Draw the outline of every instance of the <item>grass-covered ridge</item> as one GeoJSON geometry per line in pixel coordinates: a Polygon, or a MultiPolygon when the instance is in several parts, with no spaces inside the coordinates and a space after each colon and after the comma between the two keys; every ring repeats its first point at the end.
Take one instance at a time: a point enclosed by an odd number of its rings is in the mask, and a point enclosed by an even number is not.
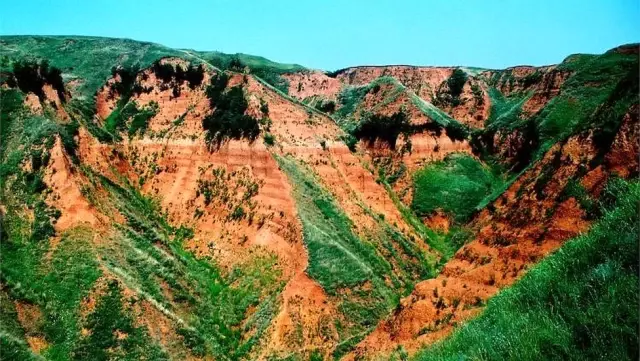
{"type": "Polygon", "coordinates": [[[306,70],[303,66],[295,64],[287,64],[274,62],[263,57],[239,53],[237,54],[226,54],[219,52],[198,52],[201,57],[211,64],[221,69],[242,72],[248,70],[251,74],[260,78],[287,95],[289,85],[287,80],[280,75],[287,73],[296,72],[306,70]]]}
{"type": "Polygon", "coordinates": [[[138,63],[141,69],[164,57],[179,57],[184,58],[195,64],[208,63],[223,69],[240,70],[231,68],[234,60],[251,69],[252,73],[262,78],[271,84],[286,92],[287,86],[279,75],[284,73],[305,69],[301,65],[284,64],[271,61],[262,57],[243,54],[234,55],[215,52],[175,49],[158,44],[127,39],[81,36],[0,36],[0,57],[5,56],[12,59],[32,58],[49,60],[50,64],[61,69],[63,78],[66,83],[73,80],[79,80],[78,93],[83,96],[91,97],[104,83],[109,77],[109,71],[115,66],[131,66],[138,63]]]}
{"type": "MultiPolygon", "coordinates": [[[[569,73],[570,75],[560,88],[559,94],[552,98],[537,114],[522,114],[522,106],[533,94],[532,87],[513,93],[506,97],[495,88],[489,88],[489,95],[492,101],[491,113],[484,130],[473,132],[472,145],[477,153],[487,155],[500,151],[499,146],[508,146],[501,142],[507,137],[515,135],[519,138],[519,144],[509,159],[511,170],[520,171],[542,156],[552,145],[575,134],[595,129],[597,135],[603,128],[610,138],[614,135],[621,115],[637,100],[639,63],[637,54],[625,54],[613,52],[608,52],[601,55],[578,55],[569,57],[552,71],[569,73]],[[501,139],[494,145],[494,137],[498,133],[501,139]],[[604,125],[606,119],[615,119],[604,125]],[[604,112],[602,108],[603,104],[608,104],[604,112]]],[[[539,77],[538,73],[533,73],[530,77],[539,77]]],[[[527,76],[522,81],[527,82],[527,76]]]]}
{"type": "Polygon", "coordinates": [[[544,260],[512,287],[503,291],[489,302],[484,313],[455,332],[450,338],[419,353],[414,360],[503,360],[507,359],[530,360],[594,360],[598,359],[637,360],[639,356],[637,332],[639,326],[638,309],[640,305],[638,283],[638,235],[640,228],[638,217],[638,204],[640,200],[640,186],[639,182],[612,181],[606,191],[611,199],[618,199],[613,206],[604,207],[605,215],[588,233],[568,242],[558,251],[544,260]]]}

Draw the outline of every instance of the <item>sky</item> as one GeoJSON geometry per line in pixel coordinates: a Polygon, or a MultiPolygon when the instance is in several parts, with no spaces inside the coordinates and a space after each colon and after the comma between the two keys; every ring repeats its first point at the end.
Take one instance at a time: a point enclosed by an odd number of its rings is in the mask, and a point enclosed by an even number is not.
{"type": "Polygon", "coordinates": [[[575,53],[601,53],[617,45],[640,41],[640,0],[334,0],[315,1],[291,0],[200,0],[185,1],[165,0],[84,0],[66,1],[26,0],[16,1],[2,0],[0,19],[0,35],[84,35],[128,38],[159,43],[171,47],[260,55],[279,62],[300,64],[312,68],[331,70],[358,65],[408,64],[417,65],[454,65],[496,68],[518,65],[546,65],[560,62],[568,55],[575,53]]]}

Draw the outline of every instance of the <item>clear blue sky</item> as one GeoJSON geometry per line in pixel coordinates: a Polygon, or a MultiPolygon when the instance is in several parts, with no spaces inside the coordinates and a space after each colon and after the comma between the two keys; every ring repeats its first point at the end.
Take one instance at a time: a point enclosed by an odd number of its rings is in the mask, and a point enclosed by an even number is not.
{"type": "Polygon", "coordinates": [[[379,64],[458,65],[498,68],[522,64],[541,65],[559,62],[570,53],[600,53],[620,44],[640,41],[640,0],[469,0],[336,0],[314,1],[290,0],[209,0],[181,1],[104,0],[48,1],[3,0],[0,9],[0,34],[85,35],[123,37],[160,43],[172,47],[261,55],[276,61],[301,64],[309,67],[331,70],[354,65],[379,64]]]}

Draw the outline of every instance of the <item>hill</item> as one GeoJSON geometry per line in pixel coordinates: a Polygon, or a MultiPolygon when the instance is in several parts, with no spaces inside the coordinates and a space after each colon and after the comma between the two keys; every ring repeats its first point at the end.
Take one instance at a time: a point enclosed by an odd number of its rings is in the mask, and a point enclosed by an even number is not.
{"type": "Polygon", "coordinates": [[[133,40],[66,36],[0,36],[0,189],[0,286],[0,349],[3,359],[166,359],[265,360],[523,358],[637,359],[638,314],[637,236],[638,140],[638,46],[622,46],[600,55],[571,55],[559,65],[492,70],[463,67],[361,66],[328,73],[248,55],[178,49],[133,40]]]}

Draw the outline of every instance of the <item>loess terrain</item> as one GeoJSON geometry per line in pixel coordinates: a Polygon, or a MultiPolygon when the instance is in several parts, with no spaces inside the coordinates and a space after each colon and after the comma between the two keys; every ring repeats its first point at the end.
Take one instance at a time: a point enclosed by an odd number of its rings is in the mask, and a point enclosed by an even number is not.
{"type": "Polygon", "coordinates": [[[132,40],[82,37],[4,36],[0,40],[0,357],[5,360],[360,360],[638,359],[638,242],[639,166],[638,45],[624,45],[599,55],[574,54],[555,66],[518,66],[501,70],[463,67],[362,66],[327,72],[248,55],[177,49],[132,40]]]}

